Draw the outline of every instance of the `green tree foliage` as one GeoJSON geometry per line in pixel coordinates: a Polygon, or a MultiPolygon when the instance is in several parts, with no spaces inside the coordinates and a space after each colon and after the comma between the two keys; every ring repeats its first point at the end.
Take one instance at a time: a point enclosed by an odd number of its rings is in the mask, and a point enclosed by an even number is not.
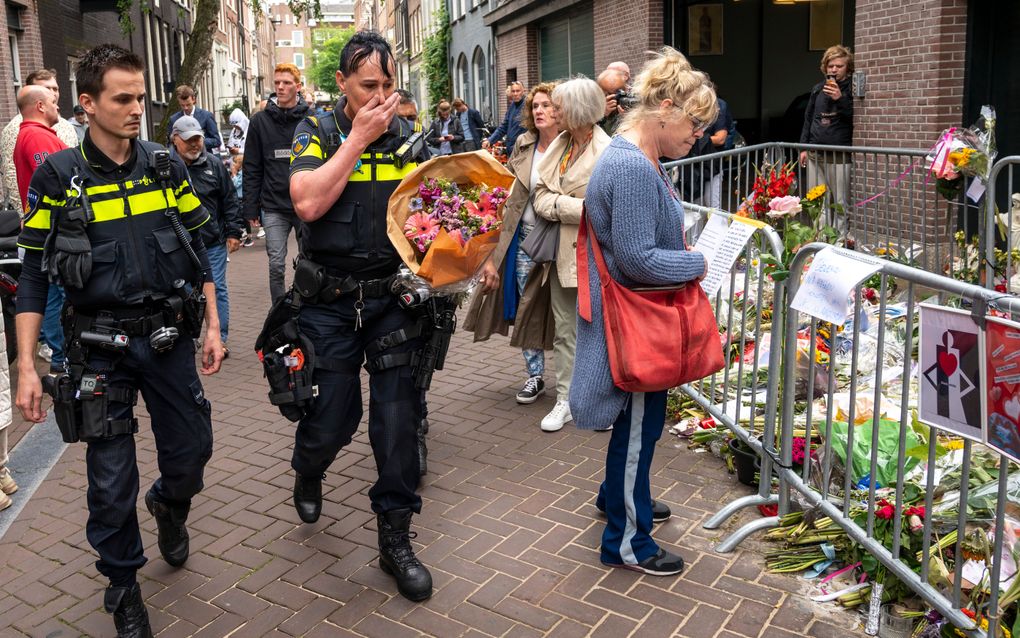
{"type": "Polygon", "coordinates": [[[355,32],[353,28],[343,30],[320,45],[316,46],[311,52],[312,65],[308,73],[308,79],[321,91],[327,92],[336,99],[340,92],[336,83],[335,76],[338,66],[341,51],[355,32]]]}
{"type": "Polygon", "coordinates": [[[432,18],[436,26],[435,32],[425,39],[424,45],[422,66],[425,74],[429,105],[434,115],[434,109],[441,99],[448,99],[452,90],[449,66],[449,49],[451,37],[450,25],[445,3],[442,3],[432,18]]]}

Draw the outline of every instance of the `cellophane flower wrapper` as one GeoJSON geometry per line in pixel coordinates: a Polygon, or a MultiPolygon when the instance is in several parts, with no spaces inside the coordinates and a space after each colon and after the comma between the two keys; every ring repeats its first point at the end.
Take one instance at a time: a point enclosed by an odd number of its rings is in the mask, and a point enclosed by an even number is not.
{"type": "MultiPolygon", "coordinates": [[[[501,231],[497,228],[473,236],[463,244],[441,228],[427,246],[418,246],[404,234],[410,216],[420,214],[421,208],[415,200],[420,198],[419,189],[426,179],[441,179],[458,184],[462,191],[483,185],[489,188],[502,188],[509,191],[514,180],[513,175],[485,150],[453,155],[436,157],[420,165],[405,177],[389,199],[387,218],[387,232],[391,242],[410,272],[431,290],[440,294],[452,294],[468,290],[476,281],[481,267],[497,245],[501,231]]],[[[496,208],[495,217],[501,223],[504,201],[496,208]]]]}
{"type": "Polygon", "coordinates": [[[944,131],[927,158],[928,169],[933,176],[941,180],[953,181],[962,175],[978,178],[987,183],[992,165],[997,153],[995,141],[995,110],[989,106],[983,106],[977,123],[968,128],[951,128],[944,131]]]}

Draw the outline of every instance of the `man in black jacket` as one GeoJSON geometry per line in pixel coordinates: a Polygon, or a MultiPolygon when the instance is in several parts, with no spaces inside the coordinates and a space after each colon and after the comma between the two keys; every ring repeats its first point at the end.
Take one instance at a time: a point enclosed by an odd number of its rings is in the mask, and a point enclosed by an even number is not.
{"type": "Polygon", "coordinates": [[[429,132],[426,136],[426,143],[434,148],[438,149],[437,155],[449,155],[460,152],[464,137],[459,118],[452,116],[450,103],[442,99],[437,106],[437,116],[431,123],[429,132]]]}
{"type": "Polygon", "coordinates": [[[455,112],[460,121],[464,137],[464,141],[460,150],[464,152],[479,150],[481,146],[482,135],[481,130],[484,126],[483,118],[478,110],[469,107],[462,98],[455,98],[452,103],[455,112]]]}
{"type": "Polygon", "coordinates": [[[243,194],[242,209],[244,217],[257,225],[261,213],[266,235],[266,249],[269,260],[269,283],[272,303],[285,294],[285,276],[288,239],[292,228],[299,233],[300,222],[295,215],[289,191],[289,170],[291,147],[295,129],[310,111],[300,94],[300,71],[291,63],[281,63],[276,66],[274,74],[275,96],[270,99],[265,108],[251,117],[246,141],[243,168],[243,194]]]}
{"type": "Polygon", "coordinates": [[[203,148],[203,130],[201,125],[194,117],[184,116],[176,121],[171,130],[172,154],[180,158],[188,169],[190,185],[210,216],[210,221],[201,227],[200,235],[206,248],[216,292],[216,303],[220,321],[220,333],[224,348],[224,359],[228,354],[227,344],[229,317],[229,300],[226,282],[227,255],[239,249],[242,224],[239,202],[228,171],[221,161],[203,148]]]}

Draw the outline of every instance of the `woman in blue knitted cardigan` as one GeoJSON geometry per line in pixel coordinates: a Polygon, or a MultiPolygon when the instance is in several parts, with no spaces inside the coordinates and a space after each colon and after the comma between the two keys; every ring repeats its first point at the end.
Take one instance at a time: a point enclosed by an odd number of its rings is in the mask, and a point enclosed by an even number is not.
{"type": "MultiPolygon", "coordinates": [[[[707,76],[693,69],[683,55],[668,47],[646,65],[634,86],[639,101],[597,163],[585,196],[586,213],[604,254],[610,274],[624,286],[661,286],[700,280],[707,270],[707,259],[700,253],[686,250],[683,235],[684,216],[679,197],[658,158],[683,158],[718,114],[717,99],[707,76]]],[[[601,429],[614,425],[607,453],[606,472],[595,506],[607,515],[607,526],[602,538],[601,559],[604,564],[662,576],[680,574],[684,565],[682,558],[658,547],[650,535],[653,523],[670,517],[669,507],[651,499],[649,475],[653,452],[665,422],[666,392],[628,393],[615,387],[610,370],[604,332],[598,275],[589,277],[592,322],[578,318],[575,362],[570,392],[570,410],[580,429],[601,429]]],[[[588,249],[590,274],[597,272],[592,250],[588,249]]]]}

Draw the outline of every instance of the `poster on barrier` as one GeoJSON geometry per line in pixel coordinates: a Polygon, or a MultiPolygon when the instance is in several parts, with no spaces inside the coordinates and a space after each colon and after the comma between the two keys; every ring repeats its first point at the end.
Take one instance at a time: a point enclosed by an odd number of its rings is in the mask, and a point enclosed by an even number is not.
{"type": "Polygon", "coordinates": [[[985,344],[986,362],[982,382],[982,393],[985,398],[987,426],[985,444],[1020,463],[1020,323],[994,317],[986,317],[985,344]]]}
{"type": "Polygon", "coordinates": [[[967,311],[929,304],[920,304],[920,329],[919,364],[920,375],[918,405],[918,418],[923,423],[978,442],[984,442],[984,417],[981,382],[981,371],[984,364],[984,355],[981,330],[967,311]]]}

